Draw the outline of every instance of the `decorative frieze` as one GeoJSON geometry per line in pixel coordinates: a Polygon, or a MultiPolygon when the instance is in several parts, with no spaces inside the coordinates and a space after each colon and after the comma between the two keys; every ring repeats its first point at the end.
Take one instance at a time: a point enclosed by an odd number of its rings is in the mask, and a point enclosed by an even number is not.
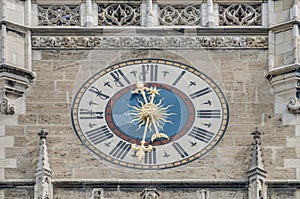
{"type": "Polygon", "coordinates": [[[201,20],[201,18],[200,5],[190,5],[186,6],[179,5],[175,6],[167,5],[168,6],[161,7],[160,10],[159,15],[158,13],[160,25],[199,25],[201,20]]]}
{"type": "Polygon", "coordinates": [[[70,49],[80,49],[93,48],[97,49],[118,48],[133,48],[137,49],[144,48],[160,48],[175,49],[182,48],[180,49],[191,48],[259,48],[268,48],[268,41],[267,36],[167,36],[161,37],[155,36],[149,37],[151,36],[121,36],[117,37],[109,36],[34,36],[32,39],[32,47],[35,49],[40,48],[63,49],[61,48],[70,49]]]}
{"type": "Polygon", "coordinates": [[[261,5],[238,4],[232,4],[230,5],[219,5],[219,25],[222,26],[261,26],[262,24],[262,16],[261,5]]]}
{"type": "Polygon", "coordinates": [[[58,5],[53,5],[49,6],[38,6],[38,25],[43,26],[80,26],[80,6],[76,6],[58,5]]]}
{"type": "Polygon", "coordinates": [[[140,5],[119,4],[111,4],[107,6],[105,5],[98,5],[98,25],[101,26],[139,26],[140,24],[140,5]]]}

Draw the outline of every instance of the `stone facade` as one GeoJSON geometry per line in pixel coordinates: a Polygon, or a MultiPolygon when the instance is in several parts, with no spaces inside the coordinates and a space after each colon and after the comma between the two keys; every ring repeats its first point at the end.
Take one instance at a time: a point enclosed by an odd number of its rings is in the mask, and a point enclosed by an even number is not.
{"type": "Polygon", "coordinates": [[[300,199],[300,121],[298,116],[300,112],[299,37],[299,0],[287,0],[225,1],[221,0],[185,1],[170,0],[116,1],[105,1],[95,0],[77,1],[37,0],[8,0],[1,2],[1,33],[0,96],[1,100],[0,115],[0,198],[35,198],[48,190],[52,193],[39,198],[71,199],[119,199],[123,198],[138,199],[168,199],[214,199],[218,198],[255,199],[300,199]],[[72,101],[78,89],[90,76],[112,64],[137,58],[154,58],[172,60],[193,66],[210,77],[220,86],[227,98],[230,110],[230,120],[227,131],[221,142],[205,156],[188,164],[171,169],[148,171],[129,169],[114,165],[93,155],[80,141],[73,130],[70,120],[70,110],[72,101]],[[49,132],[48,139],[37,136],[42,128],[49,132]]]}

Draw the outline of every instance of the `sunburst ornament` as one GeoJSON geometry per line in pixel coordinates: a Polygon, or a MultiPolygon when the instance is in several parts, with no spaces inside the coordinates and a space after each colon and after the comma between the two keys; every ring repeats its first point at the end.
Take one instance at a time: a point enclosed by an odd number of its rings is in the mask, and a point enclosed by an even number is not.
{"type": "Polygon", "coordinates": [[[175,115],[175,113],[168,113],[168,109],[174,105],[170,105],[164,106],[163,103],[163,99],[160,99],[158,103],[153,102],[156,96],[160,94],[156,87],[145,87],[142,82],[137,82],[136,89],[132,93],[137,95],[141,95],[143,99],[143,102],[137,97],[138,104],[134,106],[128,105],[131,109],[131,113],[128,114],[133,118],[131,122],[138,125],[137,130],[141,129],[144,125],[144,132],[143,137],[141,141],[141,145],[137,146],[136,144],[132,144],[132,149],[136,151],[139,161],[144,157],[145,152],[151,152],[153,148],[152,145],[144,146],[145,142],[147,131],[152,132],[152,126],[155,133],[151,136],[151,140],[153,143],[156,139],[161,138],[169,139],[168,135],[159,131],[159,128],[163,130],[163,124],[168,123],[173,123],[167,119],[170,115],[175,115]],[[148,98],[147,96],[148,93],[148,98]]]}

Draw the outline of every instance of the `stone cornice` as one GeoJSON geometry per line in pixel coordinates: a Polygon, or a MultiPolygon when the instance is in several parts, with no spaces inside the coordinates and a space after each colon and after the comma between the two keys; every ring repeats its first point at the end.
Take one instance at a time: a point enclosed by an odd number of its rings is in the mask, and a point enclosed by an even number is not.
{"type": "Polygon", "coordinates": [[[265,76],[267,79],[272,80],[274,77],[282,75],[293,72],[294,71],[295,71],[300,68],[300,63],[294,63],[296,64],[287,65],[275,68],[276,69],[269,70],[269,71],[265,76]]]}
{"type": "Polygon", "coordinates": [[[24,69],[13,66],[6,64],[0,64],[0,74],[1,74],[5,73],[14,75],[15,79],[16,77],[20,77],[16,79],[22,78],[22,81],[27,81],[29,82],[35,79],[35,75],[31,71],[24,69]]]}
{"type": "MultiPolygon", "coordinates": [[[[145,179],[137,180],[121,179],[108,179],[104,180],[90,179],[52,179],[52,181],[56,187],[85,187],[94,185],[105,184],[116,184],[116,185],[142,183],[145,185],[150,184],[154,185],[154,184],[158,185],[162,183],[172,184],[173,182],[179,185],[182,184],[198,184],[199,186],[207,184],[231,184],[242,185],[242,187],[246,187],[248,180],[246,179],[233,180],[219,179],[210,180],[200,179],[193,179],[195,180],[189,179],[188,180],[182,179],[145,179]]],[[[275,179],[267,179],[266,182],[269,188],[287,188],[291,187],[296,188],[296,187],[300,188],[300,180],[290,179],[283,180],[275,179]]],[[[0,188],[7,188],[20,187],[24,186],[27,187],[34,186],[35,181],[32,179],[7,179],[3,180],[0,180],[0,188]]]]}
{"type": "Polygon", "coordinates": [[[52,181],[54,187],[67,187],[80,188],[94,186],[109,188],[115,188],[119,187],[123,189],[142,189],[150,185],[154,187],[157,186],[161,188],[168,189],[174,189],[178,188],[182,189],[201,188],[227,188],[231,189],[233,188],[246,189],[247,187],[248,180],[244,179],[228,180],[230,179],[216,179],[212,180],[206,179],[150,179],[108,179],[104,180],[88,179],[76,179],[72,180],[64,179],[57,179],[52,181]]]}
{"type": "Polygon", "coordinates": [[[300,21],[298,20],[291,20],[286,22],[285,22],[271,26],[270,25],[269,29],[274,32],[278,32],[289,29],[293,28],[294,25],[297,24],[295,25],[300,25],[300,21]]]}

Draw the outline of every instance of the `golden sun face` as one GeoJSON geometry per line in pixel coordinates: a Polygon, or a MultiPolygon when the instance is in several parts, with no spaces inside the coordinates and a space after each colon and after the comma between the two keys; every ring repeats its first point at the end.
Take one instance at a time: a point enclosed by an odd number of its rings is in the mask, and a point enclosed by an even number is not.
{"type": "MultiPolygon", "coordinates": [[[[130,114],[129,115],[134,119],[130,122],[132,123],[136,123],[140,127],[136,130],[138,130],[143,126],[145,125],[148,117],[150,122],[149,123],[148,128],[151,132],[154,124],[155,122],[157,126],[158,127],[162,129],[163,129],[163,124],[166,123],[173,123],[170,121],[166,119],[170,116],[175,114],[173,113],[168,113],[168,109],[174,105],[169,105],[165,106],[162,104],[163,100],[161,98],[157,104],[154,103],[154,97],[155,95],[159,95],[159,90],[156,90],[156,88],[148,88],[144,87],[144,90],[148,90],[148,94],[151,94],[150,99],[150,103],[144,102],[138,99],[136,100],[140,103],[136,106],[132,106],[128,105],[132,109],[130,114]]],[[[148,100],[145,94],[146,100],[147,102],[148,100]]]]}

